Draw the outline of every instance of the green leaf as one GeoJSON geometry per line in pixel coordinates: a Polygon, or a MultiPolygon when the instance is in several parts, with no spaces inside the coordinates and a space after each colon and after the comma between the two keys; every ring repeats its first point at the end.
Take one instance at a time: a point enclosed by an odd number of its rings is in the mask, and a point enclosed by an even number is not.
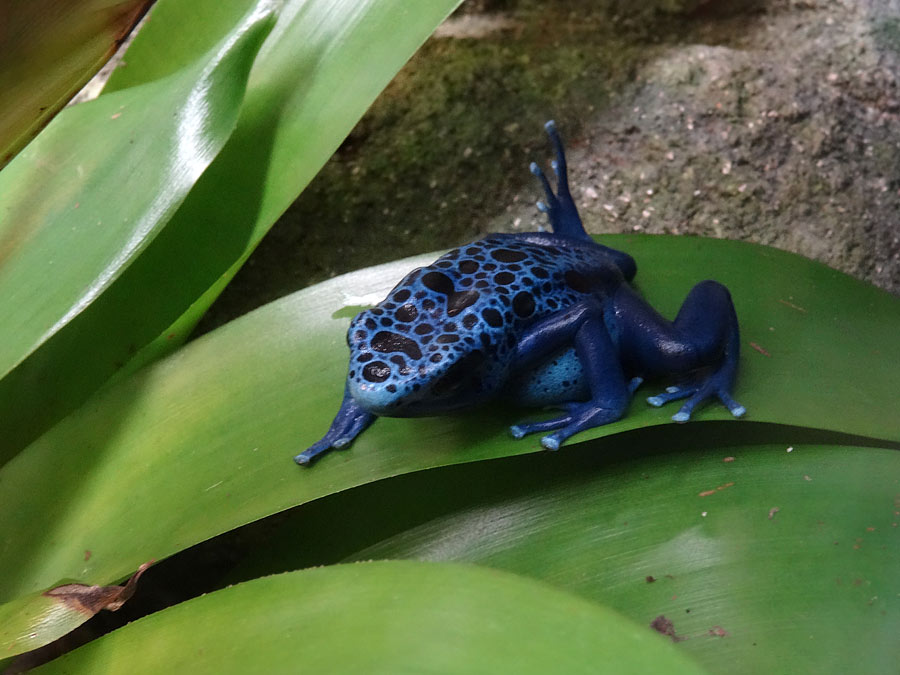
{"type": "Polygon", "coordinates": [[[45,592],[32,593],[0,606],[0,653],[5,659],[45,645],[77,628],[103,609],[117,610],[132,596],[138,579],[150,563],[142,566],[125,586],[87,586],[79,584],[62,584],[45,592]]]}
{"type": "Polygon", "coordinates": [[[112,55],[152,0],[31,0],[27,2],[8,3],[4,13],[0,47],[4,59],[0,63],[0,87],[6,104],[0,110],[0,170],[42,128],[112,55]]]}
{"type": "MultiPolygon", "coordinates": [[[[149,287],[166,289],[146,300],[153,303],[153,312],[133,311],[127,326],[134,344],[149,344],[129,370],[171,348],[172,327],[193,327],[271,227],[336,150],[378,94],[439,23],[462,1],[452,0],[411,4],[402,0],[289,0],[281,10],[282,19],[256,64],[247,99],[236,133],[170,223],[166,239],[122,286],[117,307],[130,311],[129,299],[149,287]],[[180,273],[174,280],[165,272],[174,266],[180,273]]],[[[213,28],[224,21],[218,0],[202,0],[192,3],[161,3],[154,11],[153,24],[141,32],[130,49],[129,69],[118,71],[108,85],[112,90],[161,77],[169,68],[155,57],[160,49],[168,49],[171,31],[197,13],[213,28]]],[[[201,31],[194,39],[179,46],[179,56],[189,59],[209,38],[201,31]]],[[[112,314],[97,321],[114,321],[112,314]]]]}
{"type": "MultiPolygon", "coordinates": [[[[6,321],[0,341],[0,374],[20,363],[10,381],[0,383],[0,401],[16,400],[17,406],[0,405],[0,425],[6,433],[0,459],[8,457],[74,407],[151,342],[159,341],[140,355],[140,362],[178,345],[224,285],[270,227],[328,159],[381,89],[459,0],[410,4],[404,0],[256,0],[185,2],[160,0],[126,56],[128,74],[114,80],[112,92],[97,99],[90,120],[76,119],[43,142],[56,159],[83,155],[65,150],[81,136],[96,134],[100,150],[84,150],[99,167],[68,162],[47,178],[47,161],[33,161],[10,176],[0,176],[0,189],[15,205],[0,224],[0,263],[23,270],[5,280],[8,271],[0,270],[0,308],[27,314],[28,319],[6,321]],[[125,108],[121,119],[109,120],[121,101],[182,78],[190,80],[189,71],[200,68],[211,45],[226,43],[245,12],[269,12],[275,9],[279,22],[255,60],[233,135],[203,175],[176,186],[151,181],[153,172],[169,166],[178,133],[159,139],[148,133],[136,135],[136,146],[146,147],[163,167],[132,154],[135,146],[111,147],[102,136],[131,114],[147,116],[147,124],[162,124],[184,105],[165,100],[125,108]],[[100,241],[72,241],[73,216],[84,220],[73,233],[89,234],[119,228],[133,236],[112,260],[100,241]],[[33,252],[30,261],[5,261],[4,247],[18,248],[20,240],[47,229],[47,219],[60,220],[62,229],[46,236],[52,243],[27,242],[33,252]],[[153,241],[134,227],[149,220],[163,229],[153,241]],[[69,279],[64,272],[70,265],[86,272],[86,279],[69,279]],[[100,186],[94,173],[118,180],[100,186]],[[69,256],[54,255],[55,247],[66,247],[69,256]],[[190,193],[175,213],[171,212],[190,187],[190,193]],[[165,209],[148,208],[164,201],[165,209]]],[[[84,110],[64,115],[89,115],[84,110]]]]}
{"type": "MultiPolygon", "coordinates": [[[[379,420],[346,451],[333,453],[308,470],[295,466],[290,458],[323,434],[339,404],[346,368],[347,307],[376,301],[409,269],[432,259],[429,255],[346,275],[268,305],[196,341],[170,357],[101,392],[0,470],[0,602],[51,586],[63,577],[98,585],[122,578],[147,559],[159,559],[243,524],[349,487],[424,468],[539,451],[537,439],[513,440],[506,429],[528,411],[490,408],[455,417],[379,420]]],[[[731,288],[742,324],[745,346],[752,340],[767,348],[770,356],[745,348],[735,397],[747,406],[749,419],[880,438],[897,438],[900,422],[894,413],[896,375],[891,366],[900,360],[898,299],[796,255],[744,243],[671,237],[609,236],[603,242],[633,252],[642,268],[641,287],[649,301],[671,316],[692,284],[703,277],[717,277],[731,288]]],[[[578,435],[576,442],[652,425],[667,425],[665,433],[679,433],[669,422],[670,410],[651,408],[638,399],[624,420],[578,435]]],[[[706,433],[703,421],[728,419],[728,412],[711,405],[683,428],[700,438],[706,433]]],[[[779,429],[787,444],[814,437],[802,428],[779,429]]],[[[757,428],[749,421],[730,421],[727,426],[737,439],[757,428]]]]}
{"type": "Polygon", "coordinates": [[[260,579],[203,596],[129,624],[34,671],[38,673],[74,672],[141,673],[179,672],[206,673],[239,672],[430,673],[698,673],[703,672],[666,640],[604,608],[540,584],[510,575],[467,566],[393,562],[330,567],[260,579]]]}
{"type": "Polygon", "coordinates": [[[643,626],[662,615],[672,622],[680,647],[713,672],[742,673],[781,672],[891,672],[900,659],[897,631],[900,621],[900,454],[897,450],[817,445],[693,446],[689,433],[673,435],[642,431],[575,448],[564,456],[529,456],[423,472],[376,483],[295,510],[288,525],[268,531],[240,576],[332,561],[356,547],[349,560],[396,558],[477,563],[540,579],[617,610],[643,626]]]}
{"type": "Polygon", "coordinates": [[[80,319],[151,242],[234,130],[251,65],[274,20],[270,11],[250,14],[193,66],[169,78],[68,108],[0,174],[0,191],[4,196],[4,208],[0,215],[0,313],[4,318],[0,348],[0,428],[4,428],[3,460],[16,450],[16,440],[29,435],[41,422],[71,408],[80,392],[97,384],[97,371],[81,359],[92,351],[114,349],[120,340],[115,324],[87,326],[80,319]],[[74,343],[59,334],[71,327],[77,332],[74,343]],[[84,355],[78,350],[85,342],[91,345],[84,355]]]}

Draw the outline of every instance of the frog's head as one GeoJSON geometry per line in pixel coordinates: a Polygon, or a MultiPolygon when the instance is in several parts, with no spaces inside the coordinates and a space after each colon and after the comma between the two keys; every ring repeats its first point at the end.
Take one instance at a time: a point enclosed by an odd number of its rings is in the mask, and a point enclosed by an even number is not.
{"type": "Polygon", "coordinates": [[[383,308],[376,307],[359,314],[351,323],[346,337],[351,354],[348,381],[349,392],[361,406],[373,413],[392,416],[410,416],[434,414],[462,407],[486,395],[485,370],[488,365],[486,356],[491,350],[490,337],[469,333],[453,324],[424,320],[398,326],[383,308]]]}

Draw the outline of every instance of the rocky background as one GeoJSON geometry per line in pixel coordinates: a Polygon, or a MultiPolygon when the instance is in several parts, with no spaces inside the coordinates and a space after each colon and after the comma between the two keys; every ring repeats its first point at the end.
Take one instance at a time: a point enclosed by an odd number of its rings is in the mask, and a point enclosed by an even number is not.
{"type": "Polygon", "coordinates": [[[568,143],[570,180],[587,229],[592,233],[636,231],[744,239],[798,252],[900,294],[900,0],[661,0],[643,3],[609,0],[469,0],[426,44],[377,101],[324,169],[265,239],[203,323],[205,330],[273,299],[336,274],[422,252],[450,247],[490,231],[534,230],[544,221],[533,206],[540,189],[526,168],[531,159],[547,162],[550,153],[541,123],[554,117],[568,143]]]}

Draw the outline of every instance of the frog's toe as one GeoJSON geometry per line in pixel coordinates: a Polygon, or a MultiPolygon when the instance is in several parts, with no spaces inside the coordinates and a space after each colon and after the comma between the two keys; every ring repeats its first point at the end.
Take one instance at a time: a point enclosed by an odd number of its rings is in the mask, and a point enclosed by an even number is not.
{"type": "Polygon", "coordinates": [[[676,414],[672,416],[673,421],[680,423],[688,421],[697,406],[710,398],[717,397],[720,401],[730,412],[735,417],[741,417],[746,414],[746,408],[737,402],[731,397],[726,388],[719,386],[711,381],[696,390],[676,414]]]}
{"type": "Polygon", "coordinates": [[[733,416],[740,417],[746,413],[746,408],[735,401],[728,392],[728,387],[718,375],[714,375],[702,383],[695,383],[689,382],[667,387],[664,392],[647,398],[647,403],[656,407],[660,407],[672,401],[684,399],[688,399],[671,418],[674,422],[681,423],[689,421],[696,407],[708,399],[717,397],[733,416]]]}
{"type": "Polygon", "coordinates": [[[517,424],[510,427],[510,432],[515,438],[519,439],[529,434],[558,429],[569,423],[571,418],[568,414],[560,417],[538,422],[517,424]]]}
{"type": "Polygon", "coordinates": [[[660,407],[672,401],[686,398],[693,395],[697,392],[697,387],[691,386],[671,386],[666,388],[665,392],[647,398],[647,403],[655,407],[660,407]]]}
{"type": "Polygon", "coordinates": [[[515,438],[519,439],[523,438],[529,432],[521,425],[513,425],[509,427],[510,434],[515,438]]]}
{"type": "Polygon", "coordinates": [[[299,465],[306,466],[310,464],[319,456],[325,453],[333,447],[331,443],[325,438],[322,439],[294,457],[294,461],[299,465]]]}
{"type": "Polygon", "coordinates": [[[548,435],[541,440],[541,444],[546,450],[551,451],[557,451],[560,446],[560,442],[555,435],[548,435]]]}
{"type": "Polygon", "coordinates": [[[546,450],[555,451],[568,439],[579,432],[615,421],[622,416],[624,409],[603,408],[590,401],[586,402],[572,402],[559,405],[568,413],[559,417],[539,422],[518,424],[509,429],[514,437],[519,438],[531,433],[550,431],[554,432],[541,439],[541,444],[546,450]]]}
{"type": "Polygon", "coordinates": [[[739,418],[746,414],[746,408],[737,402],[729,395],[727,391],[722,390],[717,392],[718,397],[721,402],[730,412],[734,417],[739,418]]]}

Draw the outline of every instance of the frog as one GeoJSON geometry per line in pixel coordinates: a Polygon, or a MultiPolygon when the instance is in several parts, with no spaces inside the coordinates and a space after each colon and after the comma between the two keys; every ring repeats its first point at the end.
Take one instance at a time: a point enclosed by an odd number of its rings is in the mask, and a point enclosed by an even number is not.
{"type": "Polygon", "coordinates": [[[551,163],[556,188],[538,164],[531,162],[530,169],[543,188],[544,197],[536,206],[549,219],[549,231],[495,233],[449,251],[429,265],[412,270],[377,304],[352,318],[346,336],[350,356],[342,403],[327,433],[293,459],[307,466],[332,449],[344,449],[379,417],[415,417],[441,415],[501,400],[524,406],[558,409],[559,414],[545,420],[520,422],[508,429],[514,438],[543,433],[540,445],[553,452],[572,436],[623,418],[638,388],[648,379],[676,382],[646,399],[652,407],[685,400],[671,420],[686,423],[700,404],[717,399],[735,417],[743,417],[747,410],[732,398],[740,354],[739,320],[728,288],[714,280],[700,281],[690,290],[672,321],[659,314],[631,285],[638,269],[631,255],[596,242],[585,229],[570,191],[564,143],[553,120],[544,124],[555,158],[551,163]]]}

